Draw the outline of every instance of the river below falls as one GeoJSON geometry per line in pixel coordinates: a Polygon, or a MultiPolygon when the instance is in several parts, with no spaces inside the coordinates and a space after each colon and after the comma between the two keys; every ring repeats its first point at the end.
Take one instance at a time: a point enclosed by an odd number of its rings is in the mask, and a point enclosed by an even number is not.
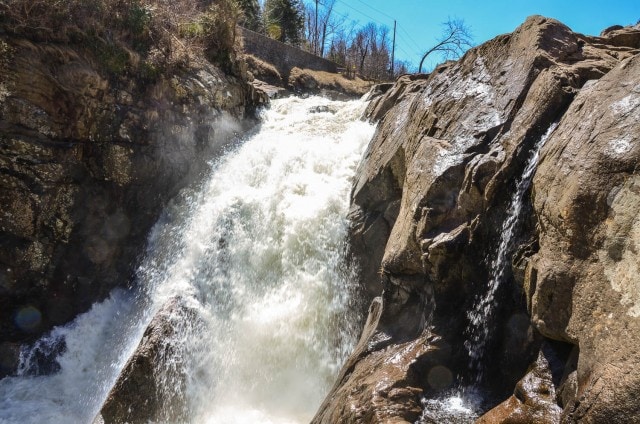
{"type": "Polygon", "coordinates": [[[168,207],[150,235],[147,251],[137,273],[137,290],[119,290],[65,327],[56,328],[30,349],[23,350],[19,375],[0,380],[0,423],[92,423],[128,358],[133,353],[153,315],[170,299],[180,296],[198,315],[199,325],[182,327],[174,339],[184,356],[179,362],[188,378],[182,393],[186,399],[187,423],[308,423],[333,382],[341,366],[353,346],[362,317],[357,316],[355,279],[343,264],[350,188],[355,171],[375,127],[358,119],[366,105],[363,101],[337,102],[318,97],[274,100],[271,109],[264,111],[261,128],[213,164],[209,178],[197,187],[185,191],[168,207]],[[38,358],[49,355],[55,366],[45,373],[38,358]]]}

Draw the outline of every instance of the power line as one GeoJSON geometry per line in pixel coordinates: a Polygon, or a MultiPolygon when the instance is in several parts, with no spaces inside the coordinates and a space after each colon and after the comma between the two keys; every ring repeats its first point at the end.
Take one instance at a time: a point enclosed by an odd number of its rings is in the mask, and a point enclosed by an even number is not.
{"type": "MultiPolygon", "coordinates": [[[[412,50],[415,48],[406,38],[406,37],[399,33],[398,32],[398,37],[403,43],[407,45],[407,49],[408,48],[412,50]]],[[[416,51],[419,52],[415,54],[420,54],[419,51],[420,53],[422,49],[418,50],[416,48],[416,51]]]]}
{"type": "MultiPolygon", "coordinates": [[[[386,26],[387,24],[380,21],[361,11],[346,3],[346,1],[340,0],[339,2],[343,4],[345,6],[364,16],[373,21],[379,24],[386,26]]],[[[335,1],[338,2],[338,0],[335,1]]]]}
{"type": "Polygon", "coordinates": [[[405,55],[407,57],[412,57],[412,55],[406,52],[406,50],[399,45],[397,47],[398,50],[402,51],[405,55]]]}
{"type": "Polygon", "coordinates": [[[350,20],[354,22],[349,16],[341,13],[334,10],[333,9],[332,13],[342,17],[348,20],[350,20]]]}
{"type": "Polygon", "coordinates": [[[421,57],[423,53],[424,48],[420,46],[414,39],[410,37],[406,30],[401,27],[399,28],[403,31],[398,33],[399,38],[407,49],[411,50],[413,53],[409,53],[402,47],[398,48],[404,53],[408,60],[414,60],[414,58],[421,57]],[[401,33],[404,32],[404,35],[401,33]]]}
{"type": "Polygon", "coordinates": [[[395,18],[391,16],[368,4],[367,4],[360,0],[355,0],[367,7],[386,17],[390,19],[395,20],[395,18]]]}
{"type": "Polygon", "coordinates": [[[405,27],[400,26],[400,31],[405,33],[406,36],[420,52],[421,51],[425,48],[423,47],[421,47],[410,35],[404,28],[405,27]]]}
{"type": "MultiPolygon", "coordinates": [[[[417,49],[416,53],[408,53],[406,49],[399,45],[396,47],[408,58],[415,57],[421,55],[423,49],[410,35],[402,26],[398,24],[399,30],[405,34],[403,35],[398,31],[398,36],[407,46],[411,45],[411,49],[415,48],[417,49]]],[[[380,25],[388,26],[388,24],[379,20],[351,5],[345,0],[335,0],[335,3],[339,3],[355,12],[380,25]]],[[[357,2],[382,15],[390,19],[395,20],[392,16],[376,8],[365,3],[361,0],[356,0],[357,2]]],[[[349,16],[333,9],[332,13],[342,17],[342,18],[353,21],[353,19],[349,16]]],[[[322,1],[319,3],[324,5],[322,1]]]]}

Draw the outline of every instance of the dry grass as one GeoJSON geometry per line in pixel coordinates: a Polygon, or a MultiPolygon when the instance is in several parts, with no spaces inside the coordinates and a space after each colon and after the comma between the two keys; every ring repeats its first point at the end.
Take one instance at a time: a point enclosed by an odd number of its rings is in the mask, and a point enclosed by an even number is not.
{"type": "Polygon", "coordinates": [[[111,70],[117,71],[139,60],[132,60],[132,54],[143,58],[143,62],[150,66],[161,66],[181,64],[205,53],[212,61],[221,64],[231,62],[235,52],[235,26],[241,12],[233,0],[5,0],[0,0],[0,26],[7,34],[39,41],[78,44],[91,48],[99,54],[111,70]]]}
{"type": "Polygon", "coordinates": [[[374,84],[372,81],[363,80],[358,77],[351,79],[347,78],[340,74],[331,73],[322,71],[316,71],[307,69],[293,68],[289,77],[289,82],[293,87],[300,88],[313,88],[334,90],[353,95],[361,96],[367,93],[374,84]]]}
{"type": "Polygon", "coordinates": [[[282,77],[278,70],[271,64],[261,60],[252,55],[246,54],[243,57],[247,65],[250,72],[257,78],[263,81],[273,84],[282,84],[282,77]]]}

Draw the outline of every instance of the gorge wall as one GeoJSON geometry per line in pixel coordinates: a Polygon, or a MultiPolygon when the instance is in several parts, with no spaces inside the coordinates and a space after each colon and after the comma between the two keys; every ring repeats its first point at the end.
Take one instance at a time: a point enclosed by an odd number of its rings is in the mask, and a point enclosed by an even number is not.
{"type": "MultiPolygon", "coordinates": [[[[4,15],[0,29],[0,257],[0,377],[15,369],[19,344],[31,341],[53,326],[67,322],[105,296],[115,287],[131,284],[136,263],[144,247],[148,233],[166,202],[203,170],[206,163],[225,143],[244,130],[256,107],[268,99],[248,84],[241,65],[229,62],[224,66],[216,65],[204,55],[194,55],[187,61],[162,68],[151,64],[129,44],[92,48],[89,42],[76,43],[9,31],[4,15]]],[[[166,47],[145,45],[151,55],[166,47]]],[[[122,33],[112,32],[113,37],[131,37],[131,30],[122,33]]]]}
{"type": "Polygon", "coordinates": [[[597,37],[584,36],[551,19],[534,16],[516,30],[470,50],[459,62],[443,64],[428,75],[402,76],[386,94],[371,103],[367,116],[380,122],[357,173],[352,196],[351,252],[361,265],[361,281],[369,296],[383,294],[373,300],[361,339],[313,422],[318,423],[353,422],[456,422],[432,408],[429,399],[444,399],[455,389],[482,393],[480,422],[637,422],[640,404],[635,397],[640,384],[638,344],[640,336],[638,262],[638,167],[640,155],[640,27],[614,28],[597,37]],[[470,320],[474,306],[486,293],[512,194],[534,148],[546,140],[531,188],[524,193],[517,227],[507,246],[507,266],[483,313],[486,337],[478,354],[470,320]]]}

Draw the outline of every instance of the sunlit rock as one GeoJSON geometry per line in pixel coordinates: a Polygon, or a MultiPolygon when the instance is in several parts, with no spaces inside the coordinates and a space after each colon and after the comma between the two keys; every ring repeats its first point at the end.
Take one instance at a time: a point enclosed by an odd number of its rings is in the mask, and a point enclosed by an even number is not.
{"type": "Polygon", "coordinates": [[[637,345],[637,313],[636,197],[638,101],[637,28],[617,28],[599,38],[584,36],[551,19],[534,16],[516,30],[470,50],[459,61],[446,63],[427,75],[403,77],[381,97],[371,103],[367,115],[380,123],[359,168],[352,197],[352,253],[362,261],[361,283],[372,293],[384,289],[373,330],[369,329],[372,350],[355,352],[314,422],[374,422],[378,414],[410,420],[414,399],[375,401],[379,381],[397,388],[420,388],[423,412],[418,422],[468,422],[508,398],[519,383],[515,397],[490,416],[510,417],[523,403],[543,413],[549,423],[562,419],[606,421],[606,415],[628,423],[640,404],[630,400],[637,384],[634,369],[639,359],[630,346],[637,345]],[[535,363],[545,338],[558,340],[561,346],[580,345],[577,371],[566,354],[560,362],[566,376],[548,381],[546,373],[526,374],[530,364],[535,363]],[[386,366],[411,363],[405,373],[393,374],[386,366]],[[529,171],[534,187],[520,183],[529,171]],[[425,343],[424,349],[402,349],[414,343],[425,343]],[[471,406],[456,409],[454,399],[471,406]],[[540,403],[526,397],[535,392],[540,403]]]}

